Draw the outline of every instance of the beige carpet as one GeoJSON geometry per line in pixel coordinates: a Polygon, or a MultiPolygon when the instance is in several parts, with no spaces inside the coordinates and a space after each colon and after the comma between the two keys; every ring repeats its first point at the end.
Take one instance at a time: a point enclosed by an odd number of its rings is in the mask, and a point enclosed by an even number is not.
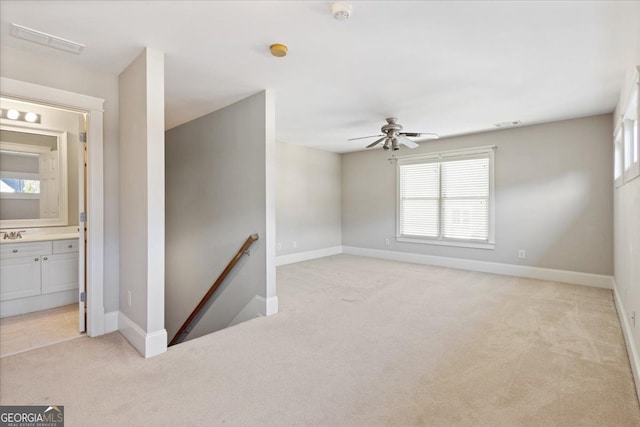
{"type": "Polygon", "coordinates": [[[610,291],[576,286],[340,255],[278,268],[279,315],[261,318],[171,348],[168,353],[145,361],[117,333],[95,339],[83,338],[0,359],[0,404],[65,404],[66,426],[292,426],[416,426],[640,426],[640,412],[621,332],[610,291]]]}
{"type": "Polygon", "coordinates": [[[83,336],[79,331],[78,318],[78,303],[54,308],[0,319],[0,357],[4,357],[57,343],[83,336]]]}

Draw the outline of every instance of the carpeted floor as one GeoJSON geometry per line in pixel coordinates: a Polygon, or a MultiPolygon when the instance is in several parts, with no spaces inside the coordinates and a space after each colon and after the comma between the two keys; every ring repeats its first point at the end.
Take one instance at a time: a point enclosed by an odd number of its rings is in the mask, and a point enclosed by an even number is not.
{"type": "Polygon", "coordinates": [[[79,312],[77,303],[54,308],[0,319],[0,357],[4,357],[57,343],[83,336],[79,331],[78,319],[79,312]]]}
{"type": "Polygon", "coordinates": [[[307,426],[640,426],[640,411],[622,336],[610,291],[585,287],[340,255],[278,268],[279,315],[261,318],[170,348],[169,352],[146,361],[117,333],[94,339],[83,338],[0,359],[0,404],[65,405],[66,426],[307,426]]]}

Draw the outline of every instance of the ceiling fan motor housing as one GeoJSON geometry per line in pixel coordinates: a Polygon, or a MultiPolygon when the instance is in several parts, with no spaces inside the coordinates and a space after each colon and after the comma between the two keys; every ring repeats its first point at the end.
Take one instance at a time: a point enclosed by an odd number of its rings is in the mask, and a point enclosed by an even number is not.
{"type": "Polygon", "coordinates": [[[429,135],[434,139],[438,138],[438,134],[430,134],[402,132],[403,126],[397,123],[397,118],[392,117],[390,118],[386,118],[387,123],[380,128],[383,135],[377,135],[348,139],[353,140],[375,137],[382,137],[365,147],[367,148],[371,148],[383,142],[383,149],[387,150],[391,149],[395,151],[399,150],[401,144],[409,148],[414,148],[419,147],[417,143],[409,139],[408,137],[419,137],[425,135],[429,135]]]}
{"type": "Polygon", "coordinates": [[[389,122],[381,127],[381,131],[389,136],[391,136],[400,132],[403,128],[400,124],[397,123],[397,118],[387,118],[386,121],[389,122]]]}

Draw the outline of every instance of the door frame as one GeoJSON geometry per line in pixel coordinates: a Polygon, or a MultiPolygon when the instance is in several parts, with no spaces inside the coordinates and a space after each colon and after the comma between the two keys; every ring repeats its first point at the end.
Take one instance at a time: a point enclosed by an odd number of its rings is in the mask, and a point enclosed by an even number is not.
{"type": "Polygon", "coordinates": [[[86,112],[88,116],[87,125],[88,144],[87,151],[87,233],[90,237],[87,242],[86,255],[87,320],[86,331],[88,336],[99,336],[105,334],[104,291],[104,181],[103,150],[103,111],[104,99],[7,78],[0,76],[0,93],[4,96],[86,112]]]}

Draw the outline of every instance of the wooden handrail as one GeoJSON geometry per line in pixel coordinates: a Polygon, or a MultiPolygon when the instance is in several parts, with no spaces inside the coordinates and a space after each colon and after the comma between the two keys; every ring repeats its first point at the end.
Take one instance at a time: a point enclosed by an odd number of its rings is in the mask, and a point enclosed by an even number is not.
{"type": "Polygon", "coordinates": [[[219,276],[184,323],[170,342],[169,346],[175,345],[183,341],[186,336],[193,328],[189,329],[189,326],[196,326],[192,324],[200,312],[214,293],[223,282],[239,261],[244,254],[248,254],[247,250],[259,237],[257,233],[250,235],[236,254],[219,276]]]}

